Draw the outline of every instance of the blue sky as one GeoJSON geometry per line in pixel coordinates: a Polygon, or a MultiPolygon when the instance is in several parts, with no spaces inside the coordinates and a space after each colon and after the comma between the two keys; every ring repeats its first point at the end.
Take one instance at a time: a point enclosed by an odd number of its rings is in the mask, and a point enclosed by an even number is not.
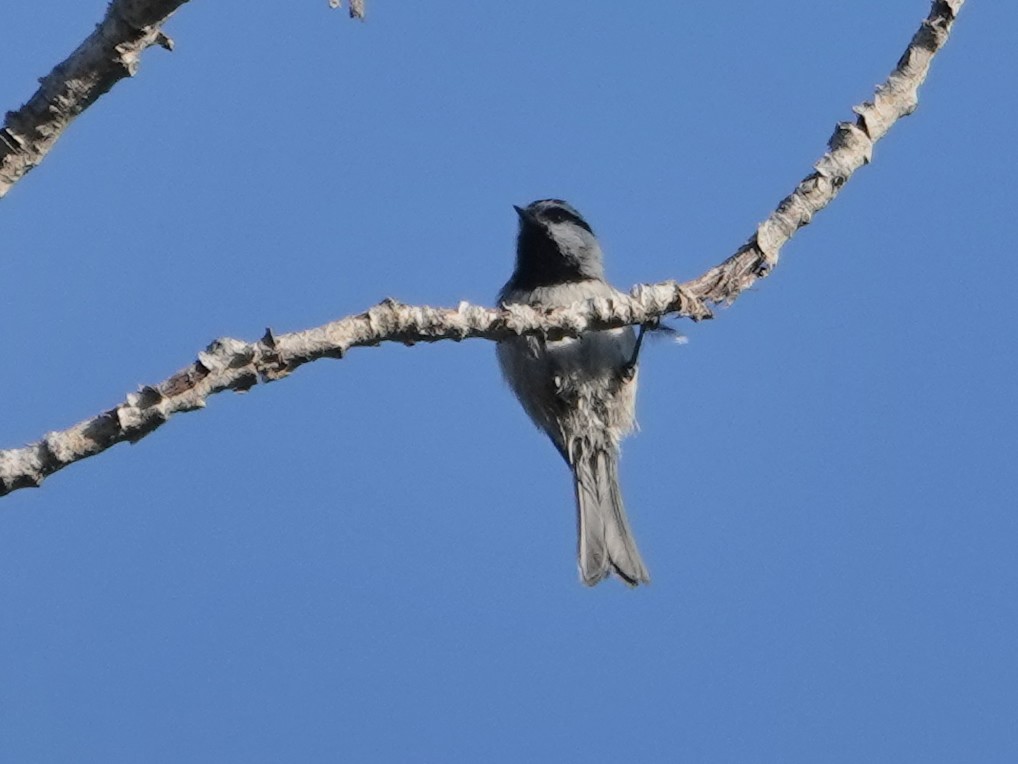
{"type": "MultiPolygon", "coordinates": [[[[777,271],[707,324],[678,323],[689,344],[651,343],[642,358],[639,435],[625,444],[621,480],[653,585],[632,592],[613,580],[588,591],[577,581],[571,487],[564,465],[500,383],[490,342],[363,349],[176,419],[136,446],[120,446],[1,500],[0,514],[0,759],[13,762],[544,761],[1014,761],[1018,755],[1016,377],[1015,72],[1012,4],[970,2],[922,91],[918,113],[898,124],[840,196],[786,247],[777,271]]],[[[834,3],[370,2],[364,25],[320,3],[187,3],[167,27],[176,51],[149,50],[137,78],[120,84],[72,126],[46,161],[3,200],[1,447],[14,447],[93,415],[184,366],[213,338],[298,330],[363,310],[387,296],[417,304],[490,303],[512,268],[516,205],[552,195],[571,200],[598,230],[617,286],[698,275],[736,249],[819,157],[833,128],[885,78],[928,9],[928,2],[856,1],[850,15],[834,3]]],[[[14,109],[99,20],[106,3],[9,1],[0,30],[0,106],[14,109]]]]}

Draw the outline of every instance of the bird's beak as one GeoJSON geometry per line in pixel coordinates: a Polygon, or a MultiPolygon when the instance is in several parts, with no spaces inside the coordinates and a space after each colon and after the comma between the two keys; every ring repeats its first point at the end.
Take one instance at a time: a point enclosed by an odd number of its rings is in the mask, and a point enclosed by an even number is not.
{"type": "Polygon", "coordinates": [[[513,207],[523,223],[528,224],[536,224],[536,221],[532,214],[526,209],[513,204],[513,207]]]}

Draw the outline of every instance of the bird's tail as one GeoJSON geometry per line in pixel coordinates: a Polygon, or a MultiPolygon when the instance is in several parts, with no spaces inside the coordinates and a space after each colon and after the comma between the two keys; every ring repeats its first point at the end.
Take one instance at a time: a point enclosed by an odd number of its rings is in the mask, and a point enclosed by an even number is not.
{"type": "Polygon", "coordinates": [[[571,454],[578,516],[578,561],[581,578],[586,585],[593,586],[614,572],[630,586],[649,582],[649,575],[638,550],[627,520],[618,480],[618,453],[613,447],[606,448],[584,443],[571,454]]]}

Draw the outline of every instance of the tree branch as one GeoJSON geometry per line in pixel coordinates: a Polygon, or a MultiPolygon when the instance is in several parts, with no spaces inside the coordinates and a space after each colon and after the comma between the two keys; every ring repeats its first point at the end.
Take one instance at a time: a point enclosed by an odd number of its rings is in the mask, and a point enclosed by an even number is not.
{"type": "MultiPolygon", "coordinates": [[[[364,0],[349,0],[348,4],[349,8],[349,17],[363,20],[365,16],[364,0]]],[[[342,0],[329,0],[330,7],[334,8],[340,8],[342,5],[342,0]]]]}
{"type": "MultiPolygon", "coordinates": [[[[111,0],[103,19],[71,55],[40,80],[40,86],[26,104],[16,111],[8,112],[0,132],[0,198],[4,197],[13,185],[41,162],[70,123],[119,81],[136,73],[144,50],[156,44],[170,51],[173,47],[172,41],[160,28],[174,12],[188,0],[111,0]]],[[[364,0],[350,0],[349,13],[352,18],[364,18],[364,0]]]]}
{"type": "Polygon", "coordinates": [[[858,168],[871,161],[873,145],[884,136],[898,119],[914,112],[918,104],[918,89],[925,80],[933,57],[946,43],[957,15],[966,0],[933,0],[931,9],[887,80],[877,88],[873,101],[854,107],[857,121],[839,123],[828,143],[829,150],[814,166],[814,172],[803,179],[793,193],[781,201],[776,209],[757,229],[756,233],[732,256],[687,285],[692,293],[709,302],[727,305],[758,279],[765,276],[777,265],[780,248],[802,227],[809,224],[814,214],[828,205],[858,168]]]}
{"type": "Polygon", "coordinates": [[[855,108],[857,121],[838,125],[825,153],[809,174],[736,253],[698,278],[680,285],[673,281],[635,287],[629,295],[614,299],[598,299],[550,311],[517,306],[496,310],[463,303],[454,309],[404,305],[389,299],[363,313],[305,331],[274,336],[270,330],[258,342],[248,343],[226,337],[215,341],[192,364],[158,385],[144,387],[116,407],[63,431],[50,433],[35,444],[0,452],[0,497],[22,487],[37,486],[50,474],[123,441],[136,442],[178,413],[203,408],[209,396],[225,390],[246,391],[256,384],[281,379],[303,364],[322,358],[342,358],[351,348],[398,342],[406,344],[475,338],[495,341],[518,334],[539,334],[553,340],[587,331],[644,323],[668,314],[700,320],[712,317],[710,305],[727,304],[774,268],[782,245],[832,200],[855,171],[871,159],[873,146],[900,117],[913,113],[917,105],[917,91],[927,75],[932,56],[944,45],[963,0],[937,0],[887,81],[877,88],[874,100],[855,108]]]}
{"type": "Polygon", "coordinates": [[[41,162],[71,121],[80,114],[121,79],[136,74],[144,50],[155,43],[171,51],[173,43],[161,30],[162,25],[186,0],[112,0],[103,19],[71,55],[40,80],[40,87],[20,109],[6,114],[4,126],[0,130],[0,199],[22,177],[41,162]]]}

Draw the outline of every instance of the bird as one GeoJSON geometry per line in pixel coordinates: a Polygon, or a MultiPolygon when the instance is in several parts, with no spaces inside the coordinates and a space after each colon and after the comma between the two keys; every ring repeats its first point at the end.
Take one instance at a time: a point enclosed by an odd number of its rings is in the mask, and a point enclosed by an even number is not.
{"type": "MultiPolygon", "coordinates": [[[[551,341],[539,336],[512,336],[496,343],[496,355],[503,377],[535,425],[546,433],[572,471],[576,506],[579,574],[583,583],[592,587],[613,573],[631,588],[650,580],[637,546],[625,512],[618,474],[621,440],[636,428],[637,358],[644,327],[638,338],[633,327],[628,326],[551,341]]],[[[524,305],[540,308],[562,307],[594,298],[610,298],[622,295],[605,280],[602,249],[591,227],[575,208],[561,199],[541,199],[523,207],[513,205],[519,218],[515,269],[497,297],[501,306],[524,305]]]]}

